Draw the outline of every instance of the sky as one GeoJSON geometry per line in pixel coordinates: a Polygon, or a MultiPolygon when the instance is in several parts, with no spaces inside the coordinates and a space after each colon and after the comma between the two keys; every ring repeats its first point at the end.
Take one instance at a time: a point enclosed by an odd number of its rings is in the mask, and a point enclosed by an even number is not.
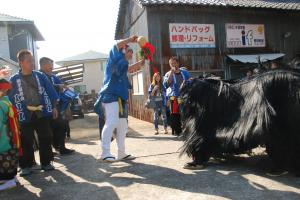
{"type": "Polygon", "coordinates": [[[1,5],[0,12],[6,14],[23,18],[33,20],[39,30],[45,39],[45,41],[37,43],[39,57],[47,56],[57,61],[58,60],[79,54],[90,50],[94,50],[99,52],[108,54],[114,42],[114,36],[119,6],[119,0],[1,0],[1,5]]]}

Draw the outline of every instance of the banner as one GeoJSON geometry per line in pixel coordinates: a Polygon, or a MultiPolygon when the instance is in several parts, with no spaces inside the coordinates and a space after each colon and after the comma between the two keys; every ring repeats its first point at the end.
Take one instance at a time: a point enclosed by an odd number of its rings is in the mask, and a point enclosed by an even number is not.
{"type": "Polygon", "coordinates": [[[169,25],[170,47],[173,48],[215,48],[215,36],[214,25],[212,24],[186,24],[170,23],[169,25]]]}
{"type": "Polygon", "coordinates": [[[243,48],[260,47],[264,47],[266,46],[264,25],[262,24],[226,24],[226,38],[227,48],[243,48]]]}

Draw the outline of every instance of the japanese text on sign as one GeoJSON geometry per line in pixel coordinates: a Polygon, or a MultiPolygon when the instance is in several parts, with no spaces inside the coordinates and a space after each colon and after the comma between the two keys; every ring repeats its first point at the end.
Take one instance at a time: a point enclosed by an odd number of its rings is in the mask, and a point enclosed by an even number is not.
{"type": "Polygon", "coordinates": [[[226,39],[227,47],[230,48],[238,48],[261,47],[265,47],[265,32],[264,25],[262,24],[226,24],[226,39]]]}
{"type": "Polygon", "coordinates": [[[170,41],[170,47],[173,48],[215,48],[215,38],[214,25],[212,24],[184,24],[170,23],[169,25],[170,41]]]}

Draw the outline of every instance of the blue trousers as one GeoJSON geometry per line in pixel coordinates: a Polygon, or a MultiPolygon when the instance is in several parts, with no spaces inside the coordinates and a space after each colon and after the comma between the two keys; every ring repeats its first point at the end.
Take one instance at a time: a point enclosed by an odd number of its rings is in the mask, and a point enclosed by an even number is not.
{"type": "Polygon", "coordinates": [[[166,110],[165,106],[161,105],[162,106],[156,106],[154,109],[154,123],[155,129],[158,129],[158,124],[160,115],[162,117],[163,123],[164,128],[167,128],[167,119],[166,110]]]}

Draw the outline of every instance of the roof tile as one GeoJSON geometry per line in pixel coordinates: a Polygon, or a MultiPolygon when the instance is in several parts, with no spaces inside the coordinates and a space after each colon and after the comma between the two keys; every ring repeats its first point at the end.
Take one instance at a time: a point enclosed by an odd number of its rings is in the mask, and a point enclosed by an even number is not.
{"type": "Polygon", "coordinates": [[[238,7],[259,8],[268,8],[275,9],[296,10],[300,10],[300,0],[137,0],[140,4],[145,6],[150,5],[174,4],[191,5],[203,5],[218,6],[238,7]]]}
{"type": "Polygon", "coordinates": [[[31,20],[26,19],[18,17],[12,16],[5,14],[1,14],[0,12],[0,21],[5,22],[30,22],[31,20]]]}

